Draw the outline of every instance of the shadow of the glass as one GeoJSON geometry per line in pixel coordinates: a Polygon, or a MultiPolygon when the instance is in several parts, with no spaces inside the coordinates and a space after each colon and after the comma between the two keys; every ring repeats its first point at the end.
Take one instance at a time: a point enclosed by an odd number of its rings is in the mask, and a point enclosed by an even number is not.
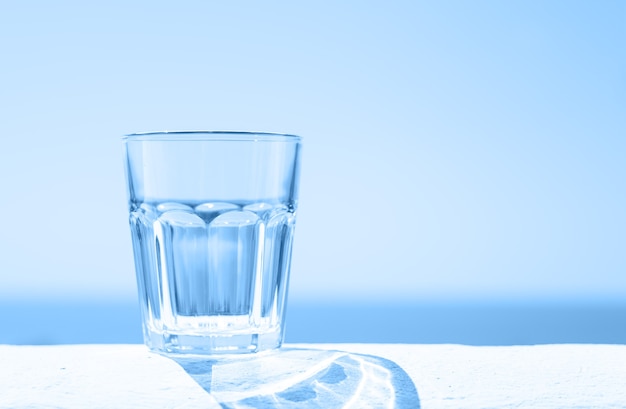
{"type": "Polygon", "coordinates": [[[328,350],[284,348],[279,350],[252,356],[209,359],[201,358],[173,358],[199,385],[209,393],[225,408],[339,408],[344,407],[406,409],[421,408],[416,387],[406,372],[394,362],[380,357],[328,350]]]}

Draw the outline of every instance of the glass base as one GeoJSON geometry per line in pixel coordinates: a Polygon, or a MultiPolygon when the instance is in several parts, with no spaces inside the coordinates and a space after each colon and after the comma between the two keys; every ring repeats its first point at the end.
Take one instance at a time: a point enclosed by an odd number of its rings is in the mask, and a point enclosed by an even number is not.
{"type": "Polygon", "coordinates": [[[154,352],[164,355],[183,355],[187,356],[198,355],[202,356],[213,355],[238,354],[248,354],[280,348],[282,344],[282,334],[279,330],[275,332],[246,334],[228,334],[224,335],[216,334],[205,335],[191,334],[185,334],[157,333],[153,332],[146,335],[145,340],[146,345],[154,352]]]}

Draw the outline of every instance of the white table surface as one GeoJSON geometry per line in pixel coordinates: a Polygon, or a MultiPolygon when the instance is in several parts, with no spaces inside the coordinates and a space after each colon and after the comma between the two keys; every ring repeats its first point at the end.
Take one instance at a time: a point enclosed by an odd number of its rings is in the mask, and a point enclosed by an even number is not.
{"type": "Polygon", "coordinates": [[[253,358],[207,360],[174,360],[151,353],[142,345],[90,345],[22,346],[0,345],[0,408],[155,408],[288,407],[458,408],[626,408],[626,345],[559,345],[484,347],[451,345],[364,344],[290,344],[277,353],[263,354],[253,358]]]}

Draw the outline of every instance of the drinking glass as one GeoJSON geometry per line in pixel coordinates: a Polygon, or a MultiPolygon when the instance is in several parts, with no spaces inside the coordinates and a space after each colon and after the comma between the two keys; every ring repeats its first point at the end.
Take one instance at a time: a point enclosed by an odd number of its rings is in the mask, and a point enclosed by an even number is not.
{"type": "Polygon", "coordinates": [[[142,316],[144,341],[149,348],[162,354],[197,354],[248,353],[281,347],[284,336],[285,314],[297,204],[301,148],[301,138],[296,135],[244,132],[204,131],[133,133],[124,137],[125,165],[134,259],[142,316]]]}

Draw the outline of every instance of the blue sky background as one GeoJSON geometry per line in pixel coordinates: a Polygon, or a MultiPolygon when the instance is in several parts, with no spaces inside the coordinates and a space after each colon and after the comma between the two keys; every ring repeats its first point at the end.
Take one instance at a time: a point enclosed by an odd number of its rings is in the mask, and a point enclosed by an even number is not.
{"type": "Polygon", "coordinates": [[[306,138],[290,300],[305,300],[546,299],[626,299],[626,2],[614,1],[274,2],[146,2],[0,2],[0,177],[2,228],[0,239],[0,298],[70,298],[134,299],[135,286],[123,175],[121,135],[129,132],[190,129],[251,130],[295,133],[306,138]]]}

